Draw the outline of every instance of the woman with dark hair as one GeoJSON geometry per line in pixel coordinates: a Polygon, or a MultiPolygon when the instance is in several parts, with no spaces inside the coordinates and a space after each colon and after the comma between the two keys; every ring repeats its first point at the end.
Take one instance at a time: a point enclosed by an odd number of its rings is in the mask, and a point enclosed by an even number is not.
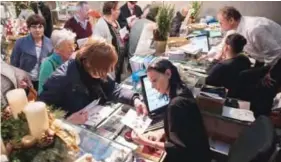
{"type": "Polygon", "coordinates": [[[131,105],[136,107],[138,112],[146,114],[146,106],[140,101],[139,94],[133,92],[133,91],[123,88],[109,77],[107,74],[114,70],[115,65],[117,62],[118,57],[114,48],[112,45],[100,39],[101,40],[92,40],[90,41],[78,51],[76,59],[68,61],[56,69],[43,85],[43,89],[39,97],[39,100],[44,102],[49,105],[52,105],[67,112],[67,120],[75,124],[84,124],[88,118],[87,112],[80,111],[93,101],[99,99],[99,104],[103,104],[109,101],[117,101],[122,103],[131,105]]]}
{"type": "Polygon", "coordinates": [[[206,79],[206,84],[216,86],[222,86],[228,89],[228,97],[239,98],[243,97],[241,96],[243,92],[241,91],[240,76],[240,75],[242,71],[250,69],[251,65],[251,63],[249,59],[243,54],[241,54],[245,45],[247,44],[247,41],[242,35],[238,34],[231,34],[226,38],[225,45],[223,48],[222,54],[220,55],[213,61],[213,65],[211,65],[211,67],[208,71],[208,76],[206,79]],[[225,57],[223,61],[222,57],[225,57]]]}
{"type": "Polygon", "coordinates": [[[161,60],[154,63],[154,62],[148,67],[147,72],[148,77],[151,82],[153,87],[162,94],[168,95],[171,101],[168,106],[165,113],[164,122],[164,126],[165,134],[162,136],[165,138],[165,142],[160,142],[160,139],[152,135],[152,136],[145,137],[144,135],[140,135],[133,132],[132,137],[134,141],[140,144],[146,145],[158,149],[165,150],[167,154],[165,161],[170,162],[209,162],[211,161],[208,138],[200,112],[192,93],[185,85],[181,79],[176,67],[168,60],[161,60]]]}
{"type": "Polygon", "coordinates": [[[29,73],[30,76],[34,87],[37,91],[38,87],[38,83],[39,71],[42,60],[46,57],[51,53],[53,48],[51,40],[45,36],[44,35],[44,27],[46,23],[43,17],[39,15],[35,14],[34,14],[27,19],[27,26],[30,32],[28,36],[18,39],[16,42],[11,55],[11,63],[12,65],[21,69],[29,73]]]}
{"type": "Polygon", "coordinates": [[[44,35],[49,38],[50,38],[53,30],[53,25],[51,11],[49,6],[44,3],[46,2],[41,1],[39,2],[32,2],[30,5],[31,9],[33,10],[35,14],[38,14],[44,17],[45,21],[46,21],[44,35]]]}

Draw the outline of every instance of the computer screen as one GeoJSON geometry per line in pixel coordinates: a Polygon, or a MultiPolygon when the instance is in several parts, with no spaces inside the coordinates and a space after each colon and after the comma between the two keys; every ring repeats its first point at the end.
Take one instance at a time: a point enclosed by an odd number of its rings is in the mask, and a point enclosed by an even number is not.
{"type": "Polygon", "coordinates": [[[145,77],[142,77],[142,84],[144,92],[144,96],[147,103],[147,106],[149,110],[149,112],[153,112],[164,107],[164,106],[168,105],[170,101],[169,97],[158,92],[156,89],[152,88],[152,85],[147,76],[143,76],[145,77]]]}
{"type": "Polygon", "coordinates": [[[202,48],[202,52],[204,53],[208,53],[209,51],[209,43],[207,35],[200,35],[202,36],[198,36],[190,38],[191,43],[197,47],[202,48]]]}

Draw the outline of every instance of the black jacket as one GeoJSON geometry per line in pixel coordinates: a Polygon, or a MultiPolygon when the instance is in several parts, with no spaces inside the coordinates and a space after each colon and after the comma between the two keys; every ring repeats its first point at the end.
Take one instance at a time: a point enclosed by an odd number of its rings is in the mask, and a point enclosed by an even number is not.
{"type": "Polygon", "coordinates": [[[133,105],[133,99],[139,95],[129,90],[122,88],[109,77],[105,80],[92,78],[84,69],[82,65],[76,60],[70,60],[58,68],[46,82],[43,86],[43,90],[39,96],[39,100],[44,102],[48,105],[52,105],[68,112],[67,116],[82,109],[90,103],[95,100],[100,98],[101,105],[107,101],[117,101],[126,104],[133,105]]]}
{"type": "Polygon", "coordinates": [[[221,62],[215,63],[208,71],[208,76],[206,79],[206,84],[216,86],[222,86],[228,89],[228,97],[239,98],[241,97],[241,93],[243,93],[243,89],[242,91],[241,86],[243,84],[241,78],[241,72],[250,69],[251,65],[250,59],[242,54],[238,56],[221,62]]]}
{"type": "Polygon", "coordinates": [[[185,88],[177,96],[172,99],[166,111],[164,121],[164,126],[166,138],[165,147],[167,154],[165,162],[210,162],[211,160],[208,138],[200,111],[192,94],[189,89],[185,88]]]}
{"type": "Polygon", "coordinates": [[[183,20],[184,22],[185,17],[179,12],[177,12],[176,15],[172,20],[170,32],[170,36],[172,37],[176,37],[179,36],[180,29],[182,22],[183,20]]]}
{"type": "MultiPolygon", "coordinates": [[[[125,3],[120,9],[120,16],[119,14],[118,22],[121,28],[124,28],[122,27],[127,26],[128,31],[129,29],[127,21],[127,18],[131,16],[132,16],[132,15],[127,5],[127,3],[125,3]]],[[[135,5],[135,14],[137,18],[140,18],[143,13],[141,9],[138,5],[135,5]]]]}

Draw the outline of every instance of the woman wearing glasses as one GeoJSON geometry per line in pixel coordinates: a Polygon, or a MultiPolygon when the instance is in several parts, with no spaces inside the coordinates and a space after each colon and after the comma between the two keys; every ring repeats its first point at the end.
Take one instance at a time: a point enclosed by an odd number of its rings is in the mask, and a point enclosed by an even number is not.
{"type": "Polygon", "coordinates": [[[67,29],[64,29],[60,30],[54,30],[51,36],[51,38],[54,48],[54,53],[44,60],[41,65],[40,69],[39,78],[39,82],[38,93],[40,94],[42,90],[43,85],[47,79],[56,69],[58,67],[64,62],[68,60],[76,48],[75,41],[76,34],[67,29]]]}
{"type": "Polygon", "coordinates": [[[27,25],[30,32],[28,36],[18,39],[16,42],[11,55],[11,63],[12,65],[21,69],[27,72],[28,72],[31,77],[32,83],[35,89],[37,90],[38,88],[38,82],[39,70],[41,63],[44,58],[48,56],[48,54],[52,52],[53,47],[50,39],[44,36],[44,32],[45,20],[42,16],[36,15],[31,15],[27,20],[27,25]]]}
{"type": "Polygon", "coordinates": [[[190,90],[186,87],[181,79],[176,67],[168,60],[161,60],[152,63],[147,70],[148,77],[151,82],[153,87],[162,94],[168,95],[171,100],[166,110],[164,120],[164,129],[165,133],[161,137],[157,137],[152,134],[143,135],[132,133],[133,140],[137,143],[166,151],[167,155],[166,156],[165,162],[211,162],[208,138],[199,109],[193,96],[190,90]],[[164,137],[165,142],[161,142],[160,138],[164,137]]]}

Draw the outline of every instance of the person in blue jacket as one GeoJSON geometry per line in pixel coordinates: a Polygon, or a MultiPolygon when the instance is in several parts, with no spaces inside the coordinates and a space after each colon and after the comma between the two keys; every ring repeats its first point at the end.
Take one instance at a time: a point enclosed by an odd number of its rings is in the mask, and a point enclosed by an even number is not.
{"type": "Polygon", "coordinates": [[[17,40],[13,49],[10,60],[12,65],[25,71],[31,76],[32,83],[34,88],[37,90],[38,88],[38,81],[40,66],[43,59],[45,58],[52,52],[53,48],[52,44],[50,39],[45,36],[44,37],[44,32],[45,20],[42,16],[35,14],[29,17],[26,22],[27,22],[27,26],[30,32],[28,36],[21,38],[17,40]]]}

